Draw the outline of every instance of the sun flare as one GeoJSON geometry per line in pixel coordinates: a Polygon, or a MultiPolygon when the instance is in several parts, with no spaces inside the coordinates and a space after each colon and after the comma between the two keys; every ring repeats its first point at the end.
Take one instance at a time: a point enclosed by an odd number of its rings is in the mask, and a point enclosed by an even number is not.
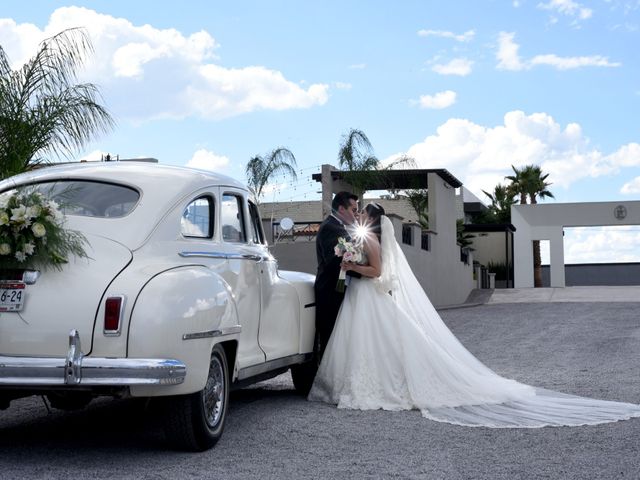
{"type": "Polygon", "coordinates": [[[355,226],[355,230],[354,235],[356,239],[360,242],[364,241],[370,234],[371,236],[371,231],[367,224],[359,223],[355,226]]]}

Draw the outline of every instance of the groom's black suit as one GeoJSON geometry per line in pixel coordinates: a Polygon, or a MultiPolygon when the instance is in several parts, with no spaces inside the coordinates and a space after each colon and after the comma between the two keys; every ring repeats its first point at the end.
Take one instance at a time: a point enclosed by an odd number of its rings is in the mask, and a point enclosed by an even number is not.
{"type": "MultiPolygon", "coordinates": [[[[334,248],[337,244],[339,236],[349,240],[349,236],[345,227],[335,216],[329,215],[320,226],[316,239],[316,248],[318,267],[314,286],[316,310],[316,330],[319,336],[321,350],[322,354],[331,335],[344,295],[336,290],[340,268],[341,258],[335,255],[334,248]]],[[[353,276],[361,276],[357,274],[353,276]]]]}

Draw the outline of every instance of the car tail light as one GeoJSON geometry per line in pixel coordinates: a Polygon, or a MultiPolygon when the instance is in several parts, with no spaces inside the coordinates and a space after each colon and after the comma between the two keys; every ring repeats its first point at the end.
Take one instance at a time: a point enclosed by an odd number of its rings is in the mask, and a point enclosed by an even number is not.
{"type": "Polygon", "coordinates": [[[123,296],[113,296],[107,298],[105,304],[104,333],[109,335],[120,335],[120,327],[124,298],[123,296]]]}

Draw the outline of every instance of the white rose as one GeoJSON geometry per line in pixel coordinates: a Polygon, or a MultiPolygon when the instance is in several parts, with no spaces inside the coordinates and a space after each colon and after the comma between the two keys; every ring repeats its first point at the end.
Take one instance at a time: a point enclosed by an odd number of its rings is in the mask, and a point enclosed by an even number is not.
{"type": "Polygon", "coordinates": [[[0,196],[0,209],[4,209],[7,208],[9,201],[11,197],[11,194],[6,193],[1,195],[0,196]]]}
{"type": "Polygon", "coordinates": [[[0,243],[0,255],[7,255],[11,253],[11,249],[10,245],[6,243],[2,243],[1,245],[0,243]]]}
{"type": "Polygon", "coordinates": [[[37,205],[33,205],[35,206],[28,207],[26,213],[27,218],[34,218],[38,217],[41,213],[42,210],[40,206],[37,205]]]}
{"type": "Polygon", "coordinates": [[[8,225],[9,223],[9,217],[6,211],[1,211],[0,214],[0,225],[8,225]]]}
{"type": "Polygon", "coordinates": [[[11,215],[11,220],[18,222],[23,222],[24,220],[25,222],[27,209],[24,205],[20,205],[19,207],[12,209],[11,208],[12,217],[11,215]]]}
{"type": "Polygon", "coordinates": [[[32,225],[31,229],[35,237],[38,238],[44,237],[46,234],[46,230],[45,226],[38,222],[37,222],[32,225]]]}

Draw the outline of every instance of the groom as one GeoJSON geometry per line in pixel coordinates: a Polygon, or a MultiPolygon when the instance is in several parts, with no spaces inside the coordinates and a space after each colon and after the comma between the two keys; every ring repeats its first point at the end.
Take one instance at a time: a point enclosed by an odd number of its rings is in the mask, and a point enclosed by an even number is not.
{"type": "Polygon", "coordinates": [[[316,237],[316,248],[318,267],[314,286],[316,310],[316,330],[320,344],[318,361],[320,360],[330,337],[341,305],[345,295],[336,290],[340,268],[341,258],[335,255],[334,248],[337,244],[339,237],[349,238],[346,228],[356,222],[358,209],[358,197],[351,193],[343,191],[336,194],[332,202],[332,212],[322,223],[316,237]]]}

